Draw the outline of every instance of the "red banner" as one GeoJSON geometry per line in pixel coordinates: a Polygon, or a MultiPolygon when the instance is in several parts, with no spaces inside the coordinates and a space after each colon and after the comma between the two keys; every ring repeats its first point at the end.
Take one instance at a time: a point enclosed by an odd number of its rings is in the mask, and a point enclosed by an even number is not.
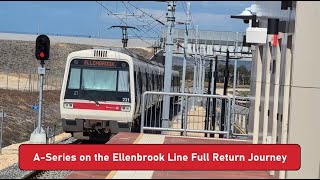
{"type": "Polygon", "coordinates": [[[25,144],[19,146],[19,165],[22,170],[296,170],[300,169],[301,157],[300,146],[291,144],[285,145],[280,145],[232,144],[228,145],[204,144],[173,145],[161,144],[120,144],[90,145],[61,145],[57,144],[53,145],[25,144]]]}

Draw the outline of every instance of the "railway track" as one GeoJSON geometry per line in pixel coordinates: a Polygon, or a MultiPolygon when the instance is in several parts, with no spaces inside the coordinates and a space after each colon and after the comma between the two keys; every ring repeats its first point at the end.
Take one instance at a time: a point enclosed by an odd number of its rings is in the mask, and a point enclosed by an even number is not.
{"type": "MultiPolygon", "coordinates": [[[[32,170],[27,174],[20,178],[23,179],[60,179],[63,177],[61,176],[66,176],[72,172],[72,170],[32,170]]],[[[90,141],[76,140],[73,142],[67,144],[94,144],[98,142],[94,141],[90,141]]],[[[107,142],[109,140],[108,138],[107,142]]],[[[105,143],[104,141],[103,143],[105,143]]]]}
{"type": "Polygon", "coordinates": [[[20,178],[23,179],[62,179],[69,175],[72,171],[70,170],[53,171],[49,170],[34,170],[20,178]]]}
{"type": "Polygon", "coordinates": [[[33,171],[32,171],[28,174],[27,174],[20,179],[37,179],[37,177],[39,177],[42,173],[46,172],[42,170],[35,170],[33,171]]]}
{"type": "MultiPolygon", "coordinates": [[[[20,178],[23,179],[49,179],[47,178],[51,179],[56,175],[57,175],[62,172],[65,174],[67,174],[71,172],[70,170],[68,171],[60,171],[44,170],[33,170],[31,171],[27,174],[20,178]]],[[[73,142],[68,144],[81,144],[84,142],[81,140],[76,140],[73,142]]]]}

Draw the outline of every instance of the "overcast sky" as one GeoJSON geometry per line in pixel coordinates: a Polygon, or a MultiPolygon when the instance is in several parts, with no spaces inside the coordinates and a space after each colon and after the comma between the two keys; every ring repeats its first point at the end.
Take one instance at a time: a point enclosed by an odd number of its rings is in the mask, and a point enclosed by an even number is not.
{"type": "MultiPolygon", "coordinates": [[[[113,13],[124,13],[140,15],[145,11],[144,17],[140,17],[123,19],[128,25],[136,27],[140,30],[129,30],[129,35],[133,36],[154,37],[158,36],[160,27],[165,27],[154,20],[157,19],[165,23],[166,21],[165,15],[167,8],[167,3],[163,2],[147,1],[131,1],[124,3],[128,1],[106,1],[102,2],[103,7],[96,1],[42,1],[30,1],[26,2],[2,1],[0,4],[0,32],[12,32],[35,33],[43,33],[75,35],[92,36],[96,37],[100,34],[100,38],[118,38],[122,35],[120,29],[107,29],[113,25],[125,25],[122,21],[114,15],[110,15],[110,11],[113,13]],[[151,15],[154,19],[151,18],[147,15],[151,15]]],[[[254,3],[253,1],[191,1],[191,12],[193,25],[199,25],[200,30],[244,32],[247,26],[241,20],[231,19],[229,15],[239,14],[247,7],[254,3]]],[[[176,13],[177,21],[185,21],[185,1],[177,1],[176,13]]],[[[184,28],[180,25],[177,25],[176,28],[184,28]]]]}

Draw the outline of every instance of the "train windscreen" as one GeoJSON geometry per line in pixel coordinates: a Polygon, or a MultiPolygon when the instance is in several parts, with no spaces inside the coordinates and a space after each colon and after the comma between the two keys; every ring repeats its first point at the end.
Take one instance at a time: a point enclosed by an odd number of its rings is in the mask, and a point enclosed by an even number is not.
{"type": "Polygon", "coordinates": [[[79,99],[97,101],[109,101],[126,102],[130,102],[130,85],[129,66],[127,62],[123,61],[117,61],[95,60],[75,59],[71,61],[66,90],[65,95],[65,99],[79,99]]]}

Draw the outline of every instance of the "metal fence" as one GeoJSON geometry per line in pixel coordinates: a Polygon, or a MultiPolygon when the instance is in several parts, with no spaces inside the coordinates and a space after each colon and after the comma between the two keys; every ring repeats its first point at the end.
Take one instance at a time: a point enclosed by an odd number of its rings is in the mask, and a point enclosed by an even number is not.
{"type": "MultiPolygon", "coordinates": [[[[37,71],[37,67],[31,67],[30,65],[30,69],[31,70],[27,71],[21,68],[14,70],[15,69],[0,71],[0,88],[3,89],[17,90],[24,91],[35,92],[39,91],[39,81],[40,79],[37,71]]],[[[47,71],[44,77],[44,90],[60,90],[62,85],[63,75],[62,73],[58,73],[47,71]]]]}
{"type": "Polygon", "coordinates": [[[194,136],[209,136],[207,135],[229,138],[231,137],[231,100],[229,96],[221,95],[194,94],[184,93],[174,93],[154,92],[148,91],[143,94],[141,110],[141,133],[158,133],[175,135],[194,136]],[[165,96],[170,96],[170,102],[169,123],[163,123],[162,112],[163,100],[165,96]],[[183,106],[182,111],[180,111],[180,106],[183,106]]]}
{"type": "MultiPolygon", "coordinates": [[[[248,136],[248,127],[250,111],[250,100],[253,98],[249,97],[238,97],[240,96],[236,97],[235,96],[235,101],[232,113],[232,131],[234,136],[248,136]]],[[[232,97],[231,101],[233,101],[234,100],[232,97]]]]}
{"type": "Polygon", "coordinates": [[[47,136],[47,144],[53,144],[55,143],[56,129],[56,125],[52,125],[54,126],[48,126],[47,129],[47,134],[46,132],[47,136]]]}

